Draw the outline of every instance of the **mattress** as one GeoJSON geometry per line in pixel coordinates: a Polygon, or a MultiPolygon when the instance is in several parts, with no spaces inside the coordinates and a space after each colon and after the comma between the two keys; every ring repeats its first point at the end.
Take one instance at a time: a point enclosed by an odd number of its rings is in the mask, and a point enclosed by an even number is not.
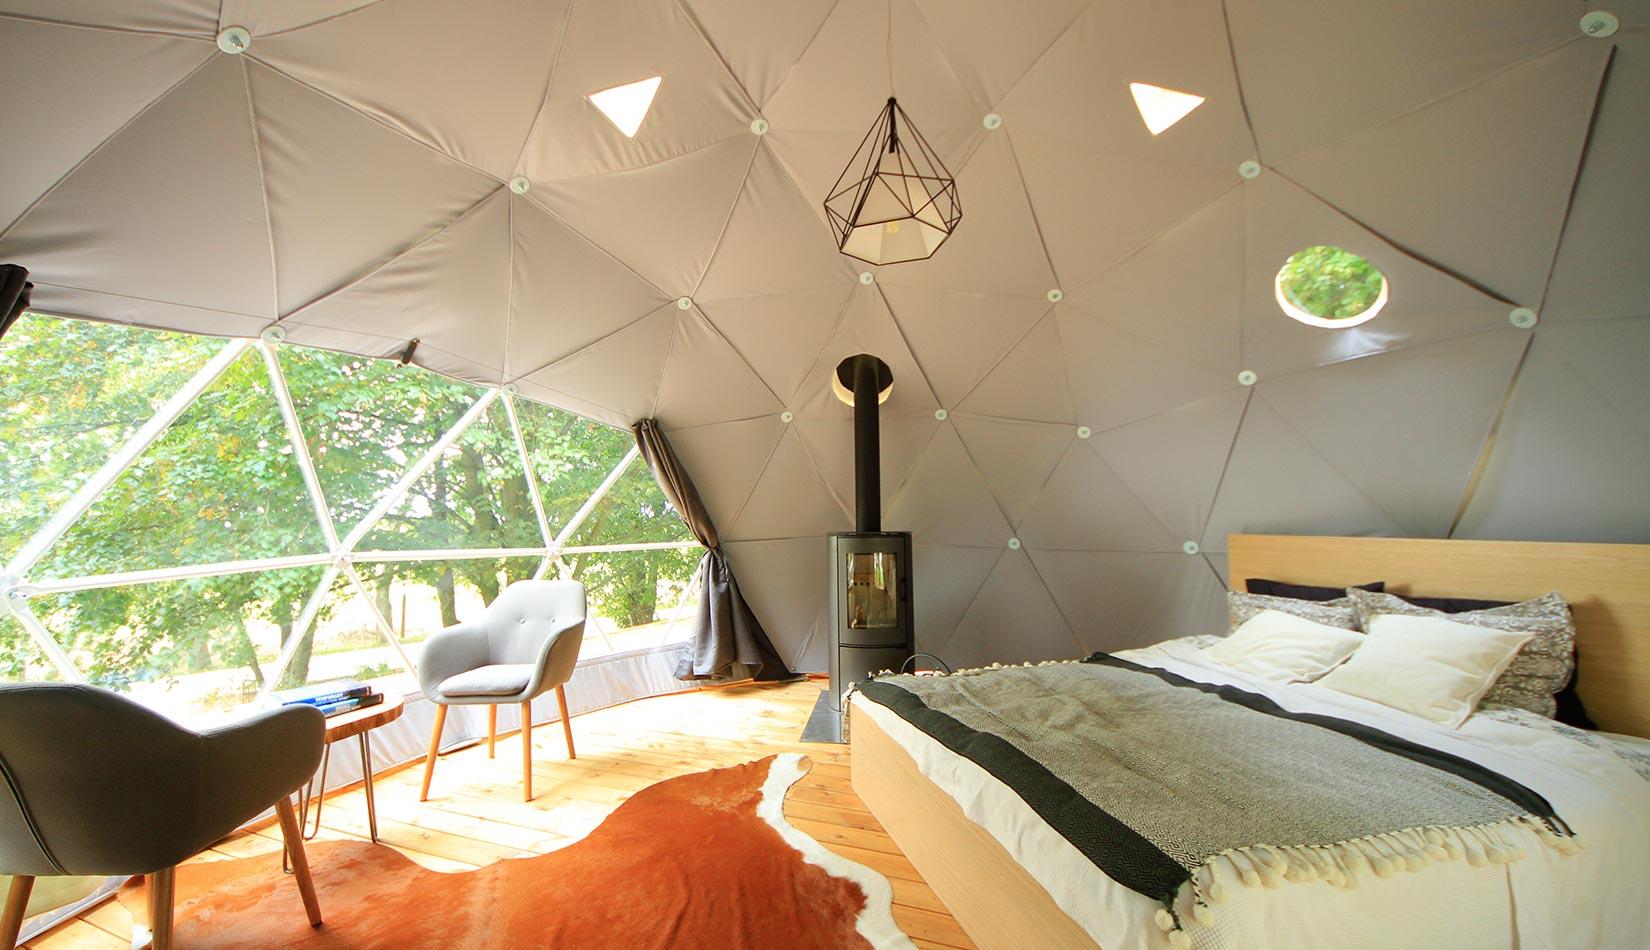
{"type": "MultiPolygon", "coordinates": [[[[1323,882],[1287,883],[1275,889],[1243,886],[1235,877],[1221,882],[1228,897],[1212,925],[1188,928],[1194,948],[1308,948],[1473,947],[1610,948],[1643,945],[1650,932],[1650,900],[1642,884],[1650,870],[1650,760],[1641,742],[1595,733],[1580,736],[1531,717],[1475,715],[1460,730],[1451,730],[1366,701],[1313,686],[1277,684],[1206,660],[1189,641],[1175,641],[1118,655],[1204,683],[1231,685],[1266,696],[1289,710],[1348,718],[1480,764],[1543,794],[1588,846],[1574,856],[1532,846],[1520,862],[1476,868],[1454,860],[1383,879],[1366,874],[1357,890],[1338,890],[1323,882]]],[[[1005,848],[1071,918],[1107,950],[1168,945],[1154,918],[1160,904],[1113,881],[1045,822],[1007,786],[861,693],[853,696],[853,714],[870,719],[910,755],[922,773],[1005,848]]]]}

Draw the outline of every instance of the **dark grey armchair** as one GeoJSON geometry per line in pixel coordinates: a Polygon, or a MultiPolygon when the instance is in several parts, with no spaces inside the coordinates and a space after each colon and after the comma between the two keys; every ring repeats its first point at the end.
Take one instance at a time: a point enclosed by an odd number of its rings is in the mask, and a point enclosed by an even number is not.
{"type": "Polygon", "coordinates": [[[290,794],[312,776],[321,756],[325,724],[320,711],[303,706],[264,711],[231,726],[196,733],[116,693],[90,686],[69,684],[0,684],[0,873],[15,875],[0,923],[0,948],[14,946],[35,877],[61,875],[147,875],[150,927],[157,950],[171,945],[174,867],[275,805],[304,907],[312,927],[322,923],[290,794]]]}
{"type": "Polygon", "coordinates": [[[531,700],[553,688],[556,692],[569,759],[575,756],[564,686],[575,669],[584,634],[586,603],[583,585],[575,581],[528,580],[511,584],[493,600],[480,619],[447,628],[427,640],[418,668],[423,693],[437,706],[419,800],[427,800],[449,705],[489,705],[488,753],[491,758],[495,752],[498,703],[521,704],[524,800],[532,800],[531,700]]]}

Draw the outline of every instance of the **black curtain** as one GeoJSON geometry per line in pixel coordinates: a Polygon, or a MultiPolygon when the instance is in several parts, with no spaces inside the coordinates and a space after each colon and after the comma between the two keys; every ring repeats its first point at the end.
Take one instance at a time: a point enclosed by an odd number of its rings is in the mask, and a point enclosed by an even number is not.
{"type": "Polygon", "coordinates": [[[0,264],[0,338],[6,332],[28,306],[33,285],[27,281],[28,271],[22,267],[14,264],[0,264]]]}
{"type": "Polygon", "coordinates": [[[780,681],[800,678],[781,659],[762,626],[739,591],[733,572],[720,548],[718,533],[693,483],[655,420],[645,419],[632,427],[639,449],[664,493],[706,550],[702,560],[700,601],[690,649],[680,662],[674,675],[681,680],[731,680],[749,677],[758,681],[780,681]]]}

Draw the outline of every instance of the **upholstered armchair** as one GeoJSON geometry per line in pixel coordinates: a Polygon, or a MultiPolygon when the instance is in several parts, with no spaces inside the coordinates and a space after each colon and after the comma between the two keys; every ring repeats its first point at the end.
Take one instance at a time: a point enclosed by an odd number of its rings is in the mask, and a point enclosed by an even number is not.
{"type": "Polygon", "coordinates": [[[304,908],[312,927],[322,923],[299,828],[289,796],[313,774],[321,756],[325,726],[320,711],[304,706],[264,711],[236,724],[203,732],[192,731],[116,693],[84,684],[0,684],[0,872],[14,876],[0,923],[0,948],[14,946],[36,876],[146,874],[151,932],[157,950],[171,946],[174,867],[275,805],[304,908]]]}
{"type": "Polygon", "coordinates": [[[524,800],[532,800],[531,700],[553,688],[556,692],[569,759],[575,756],[564,686],[574,671],[584,634],[586,603],[584,587],[576,581],[528,580],[512,584],[496,597],[478,620],[449,627],[427,640],[418,669],[424,694],[437,706],[419,800],[427,800],[449,705],[488,705],[488,755],[494,756],[499,703],[521,704],[524,800]]]}

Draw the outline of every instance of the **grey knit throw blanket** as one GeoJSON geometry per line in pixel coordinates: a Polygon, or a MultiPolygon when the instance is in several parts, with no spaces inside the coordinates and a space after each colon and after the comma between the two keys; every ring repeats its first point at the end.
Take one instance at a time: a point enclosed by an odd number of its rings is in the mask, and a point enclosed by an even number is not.
{"type": "Polygon", "coordinates": [[[947,676],[891,675],[860,684],[860,692],[982,767],[1019,794],[1044,820],[1115,880],[1165,904],[1157,919],[1175,946],[1188,944],[1187,922],[1209,923],[1224,892],[1217,879],[1267,887],[1316,879],[1351,888],[1365,872],[1384,877],[1452,859],[1479,865],[1516,861],[1535,840],[1568,854],[1577,847],[1571,832],[1543,798],[1520,784],[1461,758],[1347,720],[1288,712],[1264,697],[1231,687],[1213,687],[1099,653],[1087,661],[967,671],[947,676]]]}

